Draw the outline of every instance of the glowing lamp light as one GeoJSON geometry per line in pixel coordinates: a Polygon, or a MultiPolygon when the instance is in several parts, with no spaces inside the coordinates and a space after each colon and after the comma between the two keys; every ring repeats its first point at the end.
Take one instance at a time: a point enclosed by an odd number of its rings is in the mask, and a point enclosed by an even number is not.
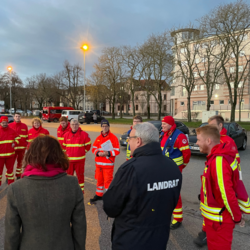
{"type": "Polygon", "coordinates": [[[218,96],[216,93],[215,97],[217,98],[218,96]]]}
{"type": "Polygon", "coordinates": [[[85,44],[82,46],[82,48],[85,52],[86,51],[89,49],[89,46],[85,44]]]}
{"type": "Polygon", "coordinates": [[[7,67],[8,71],[12,71],[12,67],[10,66],[7,67]]]}

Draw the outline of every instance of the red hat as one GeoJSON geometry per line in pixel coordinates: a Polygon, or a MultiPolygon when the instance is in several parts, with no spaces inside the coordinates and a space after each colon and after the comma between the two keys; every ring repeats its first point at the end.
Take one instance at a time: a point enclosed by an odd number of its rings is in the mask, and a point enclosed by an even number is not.
{"type": "Polygon", "coordinates": [[[172,126],[175,124],[174,118],[171,116],[166,116],[162,119],[162,123],[163,122],[167,123],[172,126]]]}
{"type": "Polygon", "coordinates": [[[8,117],[6,116],[2,116],[0,120],[0,122],[6,121],[7,123],[8,121],[8,117]]]}

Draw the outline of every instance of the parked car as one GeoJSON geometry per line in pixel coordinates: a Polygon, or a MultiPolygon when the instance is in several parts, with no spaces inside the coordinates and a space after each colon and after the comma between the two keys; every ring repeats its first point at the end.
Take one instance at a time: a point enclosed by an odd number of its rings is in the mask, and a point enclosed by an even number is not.
{"type": "Polygon", "coordinates": [[[13,108],[12,107],[10,111],[9,109],[9,113],[14,114],[15,112],[22,114],[24,113],[24,111],[20,109],[16,109],[16,112],[15,109],[13,108]]]}
{"type": "Polygon", "coordinates": [[[0,118],[3,116],[7,116],[8,118],[8,123],[10,123],[14,122],[14,118],[13,115],[7,114],[0,114],[0,118]]]}
{"type": "Polygon", "coordinates": [[[90,112],[95,113],[100,116],[101,114],[100,110],[93,110],[90,112]]]}
{"type": "Polygon", "coordinates": [[[33,116],[39,116],[39,115],[41,111],[39,110],[33,110],[32,114],[33,112],[33,116]]]}
{"type": "MultiPolygon", "coordinates": [[[[181,122],[179,121],[175,121],[177,128],[184,133],[184,134],[189,135],[189,130],[187,126],[181,122]]],[[[125,147],[127,146],[127,142],[128,136],[126,131],[120,138],[120,144],[121,146],[125,146],[125,147]]],[[[161,121],[157,120],[153,121],[149,121],[149,123],[151,123],[159,130],[159,134],[161,133],[162,129],[161,125],[162,123],[161,121]]]]}
{"type": "MultiPolygon", "coordinates": [[[[235,122],[226,122],[228,123],[224,123],[224,126],[227,130],[227,135],[231,137],[235,142],[236,145],[238,149],[243,150],[245,150],[247,146],[247,133],[245,129],[235,122]]],[[[198,154],[205,155],[201,153],[200,154],[199,146],[196,144],[197,140],[197,136],[195,130],[195,129],[191,132],[194,134],[189,136],[189,144],[191,151],[192,154],[198,154]]],[[[201,127],[206,125],[209,123],[203,123],[199,126],[201,127]]]]}
{"type": "Polygon", "coordinates": [[[27,109],[25,113],[29,114],[30,116],[33,112],[29,110],[28,110],[27,109]]]}
{"type": "Polygon", "coordinates": [[[67,117],[69,122],[70,121],[73,119],[77,119],[78,121],[78,118],[79,114],[83,111],[81,110],[63,110],[61,114],[61,116],[67,117]]]}
{"type": "Polygon", "coordinates": [[[110,115],[111,113],[107,111],[102,111],[100,112],[104,115],[110,115]]]}
{"type": "MultiPolygon", "coordinates": [[[[95,113],[89,112],[83,112],[79,114],[78,119],[79,123],[82,124],[86,122],[88,125],[90,122],[94,122],[93,119],[93,114],[95,113]]],[[[97,114],[97,123],[98,123],[102,122],[100,121],[106,118],[97,114]]]]}

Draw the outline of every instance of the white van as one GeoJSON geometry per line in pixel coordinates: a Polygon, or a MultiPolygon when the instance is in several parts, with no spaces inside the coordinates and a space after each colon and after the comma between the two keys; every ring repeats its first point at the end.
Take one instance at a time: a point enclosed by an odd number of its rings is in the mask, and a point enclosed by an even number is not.
{"type": "Polygon", "coordinates": [[[70,121],[73,119],[77,119],[78,121],[78,115],[83,111],[81,110],[63,110],[61,114],[61,116],[67,117],[69,122],[70,121]]]}

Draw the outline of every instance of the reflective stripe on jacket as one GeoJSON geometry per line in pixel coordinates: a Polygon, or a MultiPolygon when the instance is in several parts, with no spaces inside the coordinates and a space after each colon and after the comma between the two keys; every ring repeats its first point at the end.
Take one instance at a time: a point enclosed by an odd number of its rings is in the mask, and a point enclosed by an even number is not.
{"type": "Polygon", "coordinates": [[[9,127],[13,129],[13,130],[17,132],[20,138],[19,143],[14,149],[17,150],[23,150],[27,148],[28,141],[27,143],[28,137],[28,129],[27,125],[21,122],[18,122],[18,123],[14,121],[14,122],[9,124],[9,127]]]}
{"type": "Polygon", "coordinates": [[[102,145],[104,143],[108,141],[110,141],[113,147],[113,149],[109,151],[110,153],[110,157],[106,157],[98,156],[95,157],[96,166],[98,167],[109,168],[113,168],[114,166],[115,161],[115,157],[120,154],[119,144],[119,140],[118,139],[114,134],[109,131],[108,135],[104,137],[102,134],[102,133],[97,137],[93,145],[92,152],[93,153],[96,155],[97,152],[103,152],[102,145]]]}
{"type": "MultiPolygon", "coordinates": [[[[126,160],[128,160],[132,158],[131,155],[130,145],[129,144],[127,140],[127,147],[126,156],[126,160]]],[[[128,138],[132,129],[130,129],[127,133],[128,136],[128,138]]]]}
{"type": "Polygon", "coordinates": [[[241,219],[241,209],[239,203],[238,196],[243,198],[242,203],[246,206],[243,206],[245,210],[250,209],[249,200],[248,196],[243,195],[242,191],[236,188],[240,180],[239,179],[238,163],[235,157],[235,153],[231,150],[229,145],[225,144],[217,144],[212,150],[209,156],[207,156],[207,160],[203,175],[201,177],[201,184],[200,207],[202,215],[206,218],[212,221],[231,223],[233,222],[239,222],[241,219]]]}
{"type": "Polygon", "coordinates": [[[29,148],[32,141],[37,137],[41,135],[49,135],[49,131],[41,126],[37,129],[34,128],[34,127],[29,130],[28,133],[28,141],[27,139],[28,143],[27,148],[29,148]]]}
{"type": "Polygon", "coordinates": [[[57,134],[58,140],[61,145],[63,145],[64,137],[65,134],[71,130],[70,125],[70,124],[68,121],[67,127],[63,130],[61,125],[59,126],[57,130],[57,134]]]}
{"type": "Polygon", "coordinates": [[[0,157],[7,158],[11,157],[15,155],[15,151],[13,147],[12,146],[13,143],[15,143],[15,146],[19,144],[19,140],[21,139],[18,134],[18,133],[8,126],[7,128],[2,128],[4,127],[0,126],[0,157]]]}
{"type": "Polygon", "coordinates": [[[90,150],[91,146],[91,140],[89,134],[84,131],[79,127],[78,131],[75,133],[74,133],[71,131],[68,132],[64,135],[63,146],[68,157],[70,161],[72,161],[76,162],[84,160],[85,158],[86,153],[90,150]]]}

